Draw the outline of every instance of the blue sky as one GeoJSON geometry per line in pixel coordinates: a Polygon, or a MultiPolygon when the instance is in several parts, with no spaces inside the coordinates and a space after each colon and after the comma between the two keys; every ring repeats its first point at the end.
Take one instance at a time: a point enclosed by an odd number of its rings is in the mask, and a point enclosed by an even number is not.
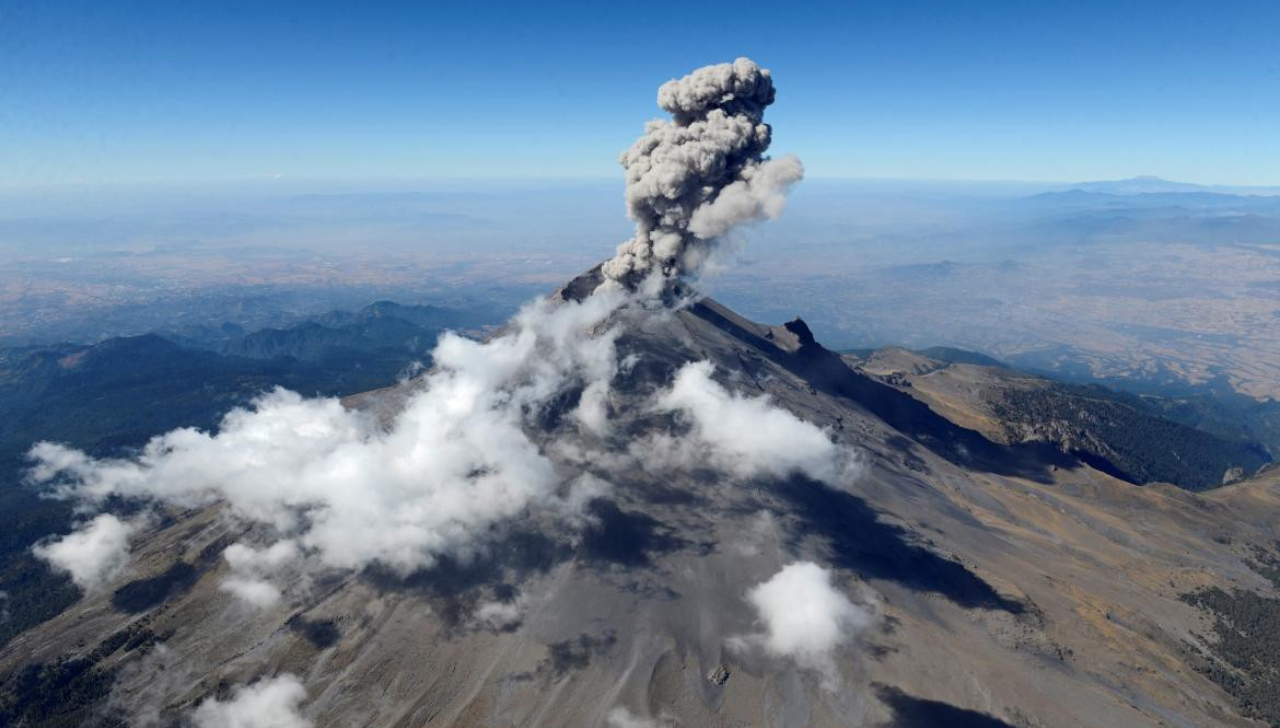
{"type": "Polygon", "coordinates": [[[259,2],[4,0],[0,2],[0,187],[29,187],[76,182],[220,181],[281,176],[292,179],[620,177],[615,157],[659,111],[653,103],[657,85],[698,66],[746,55],[772,69],[780,91],[768,120],[775,125],[775,153],[797,152],[813,177],[1081,180],[1148,174],[1208,183],[1280,185],[1280,3],[1273,1],[1034,2],[663,3],[517,3],[259,2]]]}

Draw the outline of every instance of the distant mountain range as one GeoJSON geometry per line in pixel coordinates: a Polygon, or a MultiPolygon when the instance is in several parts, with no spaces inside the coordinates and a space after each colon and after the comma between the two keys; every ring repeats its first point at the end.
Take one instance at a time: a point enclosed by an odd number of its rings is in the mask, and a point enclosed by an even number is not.
{"type": "Polygon", "coordinates": [[[1166,180],[1157,176],[1143,175],[1119,180],[1082,182],[1070,185],[1070,189],[1096,193],[1116,195],[1160,194],[1177,193],[1206,193],[1236,195],[1258,195],[1271,196],[1280,195],[1280,186],[1206,185],[1166,180]]]}

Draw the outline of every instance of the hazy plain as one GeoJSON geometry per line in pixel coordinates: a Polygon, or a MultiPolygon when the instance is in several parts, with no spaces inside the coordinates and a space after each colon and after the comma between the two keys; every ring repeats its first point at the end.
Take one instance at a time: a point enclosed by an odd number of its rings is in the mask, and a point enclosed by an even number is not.
{"type": "MultiPolygon", "coordinates": [[[[1273,189],[1207,188],[1149,179],[1080,184],[815,180],[799,185],[782,219],[731,241],[700,287],[758,321],[803,315],[823,341],[838,348],[947,345],[981,351],[1019,365],[1071,377],[1147,381],[1158,387],[1224,381],[1255,398],[1280,396],[1280,198],[1273,189]]],[[[341,186],[280,180],[257,180],[219,187],[67,188],[0,195],[0,343],[100,340],[110,336],[233,322],[248,328],[287,324],[336,307],[356,307],[387,297],[403,303],[496,304],[510,308],[604,259],[629,234],[620,184],[598,181],[383,181],[341,186]]]]}

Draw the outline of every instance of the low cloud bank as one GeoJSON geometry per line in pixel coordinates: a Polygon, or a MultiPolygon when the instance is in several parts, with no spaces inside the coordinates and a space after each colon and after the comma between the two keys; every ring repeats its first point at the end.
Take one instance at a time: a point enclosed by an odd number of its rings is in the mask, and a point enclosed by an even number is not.
{"type": "MultiPolygon", "coordinates": [[[[370,415],[346,409],[334,398],[309,399],[280,388],[227,415],[216,434],[185,427],[153,438],[136,458],[99,459],[52,442],[32,447],[32,479],[91,506],[115,495],[193,508],[225,500],[235,518],[270,526],[278,539],[261,552],[240,544],[225,553],[234,575],[223,588],[259,606],[268,606],[280,597],[269,578],[288,563],[306,558],[323,567],[357,569],[376,563],[403,574],[429,566],[443,554],[466,556],[483,549],[493,525],[536,508],[572,515],[605,486],[598,480],[558,471],[525,431],[560,394],[577,386],[593,393],[583,426],[604,427],[602,405],[616,369],[615,333],[606,326],[609,316],[627,299],[621,292],[601,292],[580,302],[535,301],[514,318],[507,332],[484,343],[445,334],[432,354],[437,366],[386,427],[370,415]]],[[[70,536],[38,548],[37,553],[88,588],[113,574],[126,560],[129,526],[105,514],[70,536]]]]}
{"type": "Polygon", "coordinates": [[[832,652],[840,645],[847,642],[871,623],[872,617],[867,611],[854,604],[833,585],[830,571],[812,562],[803,561],[789,564],[768,580],[751,589],[746,598],[756,611],[764,627],[764,633],[746,638],[745,642],[760,645],[769,655],[791,659],[801,667],[822,673],[825,687],[833,688],[839,678],[832,652]]]}
{"type": "Polygon", "coordinates": [[[191,715],[196,728],[313,728],[314,724],[299,713],[299,706],[306,697],[306,691],[299,679],[292,674],[285,674],[247,686],[237,687],[229,701],[221,701],[211,698],[203,701],[191,715]]]}

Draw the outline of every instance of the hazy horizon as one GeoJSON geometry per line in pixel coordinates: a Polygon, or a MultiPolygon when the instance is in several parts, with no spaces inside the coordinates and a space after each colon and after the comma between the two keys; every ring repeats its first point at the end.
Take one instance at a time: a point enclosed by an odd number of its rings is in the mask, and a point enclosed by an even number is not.
{"type": "MultiPolygon", "coordinates": [[[[83,191],[142,191],[156,189],[172,192],[225,191],[228,187],[243,193],[277,192],[281,194],[305,194],[325,190],[359,192],[374,194],[381,192],[442,191],[467,192],[469,186],[483,190],[492,187],[525,187],[541,185],[566,186],[578,184],[625,186],[620,173],[585,176],[526,175],[522,176],[456,176],[410,175],[386,177],[296,177],[285,175],[266,175],[209,179],[158,178],[99,182],[74,180],[35,185],[0,185],[0,196],[83,191]]],[[[1280,195],[1280,179],[1264,182],[1243,182],[1236,180],[1182,179],[1145,171],[1121,176],[1109,177],[1101,175],[1057,179],[1046,177],[879,176],[806,174],[803,182],[904,185],[942,185],[1070,187],[1085,184],[1146,181],[1211,188],[1260,190],[1280,195]]]]}

